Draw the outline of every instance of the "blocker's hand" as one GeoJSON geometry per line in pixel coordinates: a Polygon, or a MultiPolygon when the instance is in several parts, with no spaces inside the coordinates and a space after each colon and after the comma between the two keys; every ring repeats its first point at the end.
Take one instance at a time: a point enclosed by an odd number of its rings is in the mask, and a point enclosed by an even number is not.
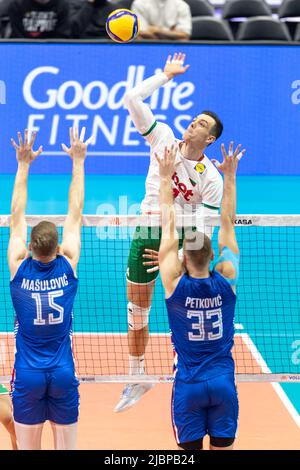
{"type": "Polygon", "coordinates": [[[224,144],[221,145],[221,149],[223,157],[223,162],[221,163],[215,159],[212,159],[212,161],[219,170],[224,174],[236,174],[237,169],[239,161],[243,156],[247,149],[243,149],[240,153],[241,144],[238,145],[235,151],[233,151],[234,143],[235,142],[231,141],[229,147],[228,154],[226,151],[224,144]]]}
{"type": "Polygon", "coordinates": [[[28,136],[28,129],[26,129],[24,133],[24,143],[23,141],[21,132],[18,132],[19,147],[13,138],[11,138],[11,142],[16,151],[16,157],[18,162],[24,162],[30,165],[42,152],[42,146],[35,152],[33,151],[33,147],[36,137],[36,132],[33,132],[30,142],[28,136]]]}
{"type": "Polygon", "coordinates": [[[79,131],[77,126],[75,126],[74,129],[72,128],[69,129],[70,139],[70,149],[65,144],[61,144],[63,149],[72,159],[76,158],[77,159],[85,159],[88,145],[94,141],[94,137],[92,136],[84,142],[85,132],[87,128],[83,127],[79,137],[79,131]]]}
{"type": "Polygon", "coordinates": [[[166,63],[164,68],[164,72],[167,76],[169,80],[173,79],[175,76],[184,74],[186,71],[190,66],[191,65],[186,65],[184,66],[186,55],[182,53],[175,53],[173,57],[170,54],[169,56],[166,63]]]}
{"type": "Polygon", "coordinates": [[[152,268],[148,268],[147,271],[147,273],[151,273],[159,270],[158,251],[157,251],[150,249],[145,249],[145,254],[141,255],[143,256],[143,258],[151,260],[152,261],[147,261],[143,262],[143,265],[146,266],[152,266],[152,268]]]}
{"type": "MultiPolygon", "coordinates": [[[[147,269],[147,273],[151,273],[159,270],[159,260],[158,255],[159,257],[159,252],[152,249],[145,249],[144,251],[143,258],[151,260],[152,261],[147,261],[143,262],[144,267],[145,266],[149,266],[151,267],[147,269]]],[[[183,249],[181,248],[178,252],[178,257],[181,263],[183,260],[183,249]]]]}
{"type": "Polygon", "coordinates": [[[167,178],[171,178],[175,171],[175,161],[177,153],[178,147],[177,142],[170,147],[171,148],[165,147],[164,152],[164,154],[162,158],[159,157],[157,153],[155,153],[155,157],[159,165],[159,170],[160,178],[162,179],[167,178]]]}

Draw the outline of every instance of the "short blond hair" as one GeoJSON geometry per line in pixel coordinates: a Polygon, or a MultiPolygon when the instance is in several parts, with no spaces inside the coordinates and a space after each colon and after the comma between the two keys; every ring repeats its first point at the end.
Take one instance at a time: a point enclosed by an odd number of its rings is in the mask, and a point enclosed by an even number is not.
{"type": "Polygon", "coordinates": [[[31,232],[31,243],[32,251],[38,256],[49,256],[54,255],[57,249],[58,243],[58,232],[56,226],[52,222],[46,221],[41,221],[35,226],[33,228],[31,232]]]}
{"type": "Polygon", "coordinates": [[[209,264],[211,259],[213,250],[211,240],[207,235],[201,232],[195,231],[189,231],[188,237],[184,241],[184,253],[188,260],[195,268],[200,267],[204,267],[209,264]]]}

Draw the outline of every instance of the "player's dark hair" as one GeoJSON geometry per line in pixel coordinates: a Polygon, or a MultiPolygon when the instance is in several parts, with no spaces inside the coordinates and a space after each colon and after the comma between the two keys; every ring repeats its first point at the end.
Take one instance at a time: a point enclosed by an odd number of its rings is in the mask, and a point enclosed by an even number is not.
{"type": "Polygon", "coordinates": [[[201,112],[201,113],[209,116],[213,118],[215,122],[215,123],[210,130],[210,133],[214,136],[216,137],[216,141],[222,134],[223,130],[223,124],[220,119],[216,113],[212,111],[205,110],[201,112]]]}
{"type": "Polygon", "coordinates": [[[188,260],[193,266],[195,268],[202,268],[208,265],[211,259],[212,251],[212,245],[211,241],[209,237],[203,233],[199,232],[188,232],[186,236],[184,243],[184,253],[188,260]]]}
{"type": "Polygon", "coordinates": [[[46,221],[42,221],[35,226],[34,226],[31,232],[31,241],[32,251],[38,256],[42,256],[46,257],[54,255],[57,249],[58,243],[58,234],[56,226],[51,222],[46,221]]]}

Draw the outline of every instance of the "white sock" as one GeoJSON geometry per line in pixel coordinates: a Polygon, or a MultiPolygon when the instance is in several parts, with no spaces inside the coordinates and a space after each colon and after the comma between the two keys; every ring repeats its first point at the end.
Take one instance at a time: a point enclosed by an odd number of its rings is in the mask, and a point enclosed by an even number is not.
{"type": "Polygon", "coordinates": [[[144,362],[144,355],[139,356],[135,356],[129,355],[129,375],[141,375],[145,373],[144,362]]]}
{"type": "Polygon", "coordinates": [[[41,450],[41,441],[42,431],[44,423],[33,425],[28,425],[16,422],[14,423],[17,440],[18,450],[41,450]]]}
{"type": "Polygon", "coordinates": [[[55,423],[51,422],[54,439],[55,450],[76,450],[77,432],[77,422],[69,425],[62,425],[55,423]]]}

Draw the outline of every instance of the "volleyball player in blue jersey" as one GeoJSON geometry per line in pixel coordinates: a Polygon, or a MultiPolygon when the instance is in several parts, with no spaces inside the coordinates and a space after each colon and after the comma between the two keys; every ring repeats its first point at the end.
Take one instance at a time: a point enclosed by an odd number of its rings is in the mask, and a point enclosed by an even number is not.
{"type": "Polygon", "coordinates": [[[33,146],[36,136],[35,132],[30,141],[26,129],[23,143],[21,133],[18,133],[19,147],[12,138],[12,144],[16,150],[18,165],[11,205],[10,238],[8,252],[8,259],[11,276],[10,290],[16,316],[15,332],[16,336],[16,349],[12,393],[13,409],[18,446],[22,450],[33,450],[40,449],[43,424],[47,419],[51,422],[56,450],[70,450],[75,448],[79,405],[78,382],[75,373],[71,342],[73,305],[77,290],[78,281],[76,275],[76,269],[80,254],[80,235],[82,211],[84,198],[84,163],[89,140],[83,143],[84,129],[79,139],[77,128],[70,130],[70,149],[63,144],[63,148],[73,161],[73,172],[69,195],[69,207],[63,231],[62,243],[59,247],[57,227],[51,222],[42,221],[32,229],[28,249],[27,245],[27,226],[25,218],[25,211],[27,199],[27,183],[30,164],[42,153],[42,146],[34,153],[33,146]]]}
{"type": "Polygon", "coordinates": [[[222,145],[223,160],[222,164],[217,163],[224,176],[224,189],[221,210],[221,219],[218,240],[220,254],[213,270],[209,271],[210,263],[214,256],[211,241],[204,233],[192,232],[184,244],[184,263],[178,260],[178,242],[171,184],[176,152],[175,145],[170,150],[166,149],[162,160],[156,155],[160,168],[160,203],[162,218],[162,239],[159,252],[159,261],[161,277],[166,293],[166,303],[173,344],[176,353],[175,366],[175,375],[172,398],[172,417],[174,431],[179,448],[187,449],[202,449],[203,438],[207,433],[210,438],[210,450],[232,450],[236,434],[238,414],[238,401],[234,375],[234,363],[231,352],[234,334],[234,314],[236,299],[235,290],[238,278],[239,262],[239,250],[235,235],[234,224],[236,209],[236,173],[239,159],[245,151],[239,153],[240,145],[233,153],[233,144],[231,142],[228,155],[222,145]]]}

